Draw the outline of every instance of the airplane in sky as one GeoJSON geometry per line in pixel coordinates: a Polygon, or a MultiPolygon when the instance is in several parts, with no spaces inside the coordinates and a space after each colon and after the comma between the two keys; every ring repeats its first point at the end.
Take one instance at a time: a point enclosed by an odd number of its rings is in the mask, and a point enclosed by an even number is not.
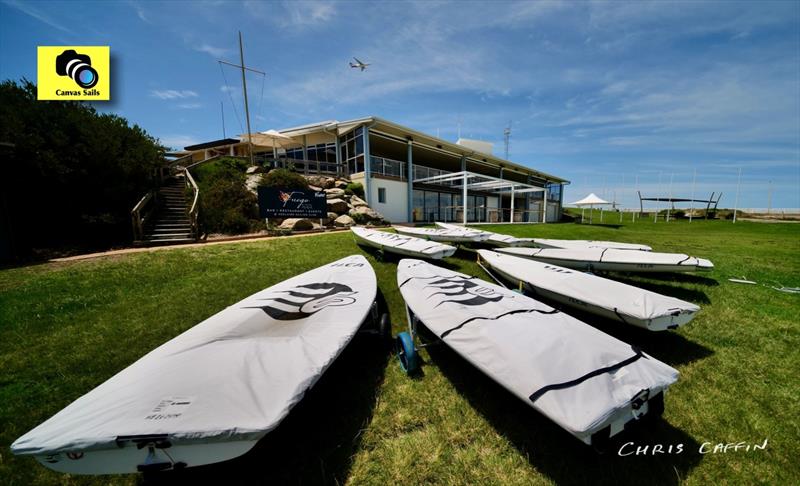
{"type": "Polygon", "coordinates": [[[352,58],[356,61],[355,63],[351,62],[349,64],[351,68],[359,68],[363,72],[370,63],[365,63],[354,57],[352,58]]]}

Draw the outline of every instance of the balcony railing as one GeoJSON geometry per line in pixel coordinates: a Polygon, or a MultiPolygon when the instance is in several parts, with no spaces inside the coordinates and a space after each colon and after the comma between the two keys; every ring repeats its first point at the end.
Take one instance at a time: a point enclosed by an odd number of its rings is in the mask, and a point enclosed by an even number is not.
{"type": "MultiPolygon", "coordinates": [[[[413,168],[413,180],[423,179],[426,178],[444,175],[454,173],[452,172],[428,167],[424,166],[416,165],[413,168]]],[[[452,186],[456,185],[460,185],[460,180],[454,180],[450,181],[437,182],[436,185],[452,186]]]]}
{"type": "Polygon", "coordinates": [[[379,175],[398,178],[402,180],[406,180],[406,162],[389,159],[381,157],[370,156],[371,164],[370,170],[372,175],[379,175]]]}

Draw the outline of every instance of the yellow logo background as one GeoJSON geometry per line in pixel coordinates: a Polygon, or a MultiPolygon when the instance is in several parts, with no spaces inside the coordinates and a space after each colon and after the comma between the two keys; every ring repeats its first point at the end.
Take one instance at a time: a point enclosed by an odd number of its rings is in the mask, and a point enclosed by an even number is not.
{"type": "Polygon", "coordinates": [[[38,56],[37,83],[38,92],[37,99],[42,100],[110,100],[110,51],[109,46],[38,46],[38,56]],[[98,82],[93,88],[85,89],[80,86],[70,77],[57,74],[56,69],[56,58],[66,50],[75,50],[78,54],[87,55],[91,58],[91,67],[97,72],[98,82]]]}

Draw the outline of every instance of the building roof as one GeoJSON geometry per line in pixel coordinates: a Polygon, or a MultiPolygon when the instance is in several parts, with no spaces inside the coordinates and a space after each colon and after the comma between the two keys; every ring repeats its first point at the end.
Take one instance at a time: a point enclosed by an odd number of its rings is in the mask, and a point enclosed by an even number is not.
{"type": "Polygon", "coordinates": [[[239,139],[230,138],[227,138],[198,144],[184,147],[184,150],[189,151],[200,150],[222,146],[234,145],[240,143],[239,139]]]}
{"type": "Polygon", "coordinates": [[[361,118],[344,121],[331,120],[278,130],[280,132],[294,137],[316,132],[337,130],[337,133],[342,134],[360,125],[366,124],[371,128],[394,136],[401,139],[411,139],[414,143],[424,145],[437,150],[459,156],[465,156],[472,162],[482,162],[497,167],[501,167],[514,170],[553,182],[569,184],[568,180],[530,168],[525,166],[493,155],[480,152],[468,147],[451,142],[375,116],[361,118]]]}

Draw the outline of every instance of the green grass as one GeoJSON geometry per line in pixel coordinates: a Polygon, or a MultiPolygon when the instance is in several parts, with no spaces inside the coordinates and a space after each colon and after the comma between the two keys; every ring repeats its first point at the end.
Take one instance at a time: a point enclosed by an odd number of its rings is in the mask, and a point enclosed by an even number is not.
{"type": "MultiPolygon", "coordinates": [[[[520,236],[616,240],[649,244],[659,251],[683,252],[712,259],[716,268],[703,276],[625,277],[626,281],[698,303],[703,310],[692,323],[674,332],[650,333],[585,316],[580,317],[677,368],[682,376],[667,396],[664,419],[630,432],[623,440],[642,445],[683,445],[683,454],[617,457],[615,448],[601,456],[530,409],[443,346],[423,350],[424,375],[413,380],[402,374],[395,360],[376,347],[368,337],[358,337],[281,426],[241,459],[153,479],[292,483],[413,484],[426,483],[467,484],[724,483],[796,484],[800,479],[800,409],[799,296],[782,293],[765,286],[736,285],[726,279],[743,276],[761,283],[800,286],[800,225],[781,224],[681,221],[600,226],[578,224],[485,227],[520,236]],[[766,451],[700,455],[701,443],[761,442],[769,440],[766,451]]],[[[245,296],[288,277],[361,250],[347,233],[145,253],[71,263],[49,264],[0,271],[0,484],[124,484],[142,481],[139,476],[83,477],[53,473],[30,458],[11,456],[8,446],[13,440],[163,342],[245,296]]],[[[396,261],[380,262],[366,252],[378,276],[379,285],[389,305],[395,333],[403,329],[403,306],[395,281],[396,261]]],[[[474,262],[473,254],[462,250],[447,264],[459,271],[487,278],[474,262]]]]}

